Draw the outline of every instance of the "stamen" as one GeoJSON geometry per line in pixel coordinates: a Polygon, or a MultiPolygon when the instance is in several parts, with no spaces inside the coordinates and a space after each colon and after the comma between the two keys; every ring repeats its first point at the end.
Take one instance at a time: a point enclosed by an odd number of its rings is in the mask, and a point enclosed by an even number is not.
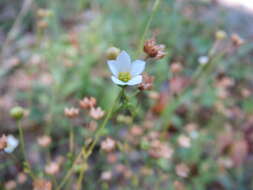
{"type": "Polygon", "coordinates": [[[119,72],[118,77],[118,79],[124,82],[128,82],[131,78],[131,74],[128,72],[119,72]]]}

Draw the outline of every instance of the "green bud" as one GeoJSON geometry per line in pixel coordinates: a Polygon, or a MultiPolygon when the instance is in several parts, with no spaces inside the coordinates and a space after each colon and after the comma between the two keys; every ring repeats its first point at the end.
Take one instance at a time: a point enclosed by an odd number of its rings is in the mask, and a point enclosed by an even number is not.
{"type": "Polygon", "coordinates": [[[108,49],[106,53],[107,59],[110,60],[115,60],[120,53],[120,49],[119,49],[115,47],[112,47],[108,48],[108,49]]]}
{"type": "Polygon", "coordinates": [[[222,40],[226,38],[227,36],[226,32],[222,30],[220,30],[216,32],[215,36],[216,40],[222,40]]]}
{"type": "Polygon", "coordinates": [[[21,107],[15,107],[11,109],[10,112],[10,116],[14,119],[19,120],[23,118],[24,114],[24,109],[21,107]]]}

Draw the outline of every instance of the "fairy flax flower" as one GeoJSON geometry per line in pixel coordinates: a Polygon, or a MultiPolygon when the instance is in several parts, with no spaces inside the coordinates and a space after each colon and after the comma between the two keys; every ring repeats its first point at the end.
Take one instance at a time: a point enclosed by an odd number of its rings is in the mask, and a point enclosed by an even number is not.
{"type": "Polygon", "coordinates": [[[142,77],[140,74],[144,71],[145,67],[145,62],[141,60],[137,60],[132,63],[131,62],[130,56],[124,51],[122,51],[116,59],[117,60],[108,60],[107,63],[113,75],[114,76],[111,76],[112,81],[116,84],[124,86],[127,85],[136,85],[141,83],[142,81],[142,77]]]}
{"type": "Polygon", "coordinates": [[[8,153],[12,153],[18,145],[19,143],[19,142],[14,136],[10,135],[8,135],[7,138],[7,145],[5,149],[3,150],[8,153]]]}

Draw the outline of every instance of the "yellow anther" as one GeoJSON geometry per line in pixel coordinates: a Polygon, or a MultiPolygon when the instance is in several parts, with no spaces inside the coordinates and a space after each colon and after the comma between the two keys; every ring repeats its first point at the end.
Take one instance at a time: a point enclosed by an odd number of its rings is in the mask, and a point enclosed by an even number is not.
{"type": "Polygon", "coordinates": [[[118,79],[124,82],[128,82],[131,78],[131,74],[128,72],[119,72],[118,77],[118,79]]]}

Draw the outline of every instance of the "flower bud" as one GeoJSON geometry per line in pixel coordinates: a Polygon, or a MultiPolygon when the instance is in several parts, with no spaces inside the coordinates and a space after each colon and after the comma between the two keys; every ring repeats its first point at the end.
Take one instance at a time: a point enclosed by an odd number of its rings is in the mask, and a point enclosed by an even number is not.
{"type": "Polygon", "coordinates": [[[37,16],[42,18],[45,17],[49,17],[53,15],[53,12],[51,10],[45,9],[40,8],[40,9],[37,10],[37,16]]]}
{"type": "Polygon", "coordinates": [[[19,120],[23,118],[24,114],[24,109],[21,107],[15,107],[11,109],[10,112],[10,116],[14,119],[19,120]]]}
{"type": "Polygon", "coordinates": [[[108,60],[115,60],[118,56],[120,53],[120,49],[115,47],[112,47],[108,48],[108,49],[106,53],[106,56],[108,60]]]}
{"type": "Polygon", "coordinates": [[[218,30],[215,35],[216,40],[222,40],[226,38],[227,36],[226,32],[222,30],[218,30]]]}

